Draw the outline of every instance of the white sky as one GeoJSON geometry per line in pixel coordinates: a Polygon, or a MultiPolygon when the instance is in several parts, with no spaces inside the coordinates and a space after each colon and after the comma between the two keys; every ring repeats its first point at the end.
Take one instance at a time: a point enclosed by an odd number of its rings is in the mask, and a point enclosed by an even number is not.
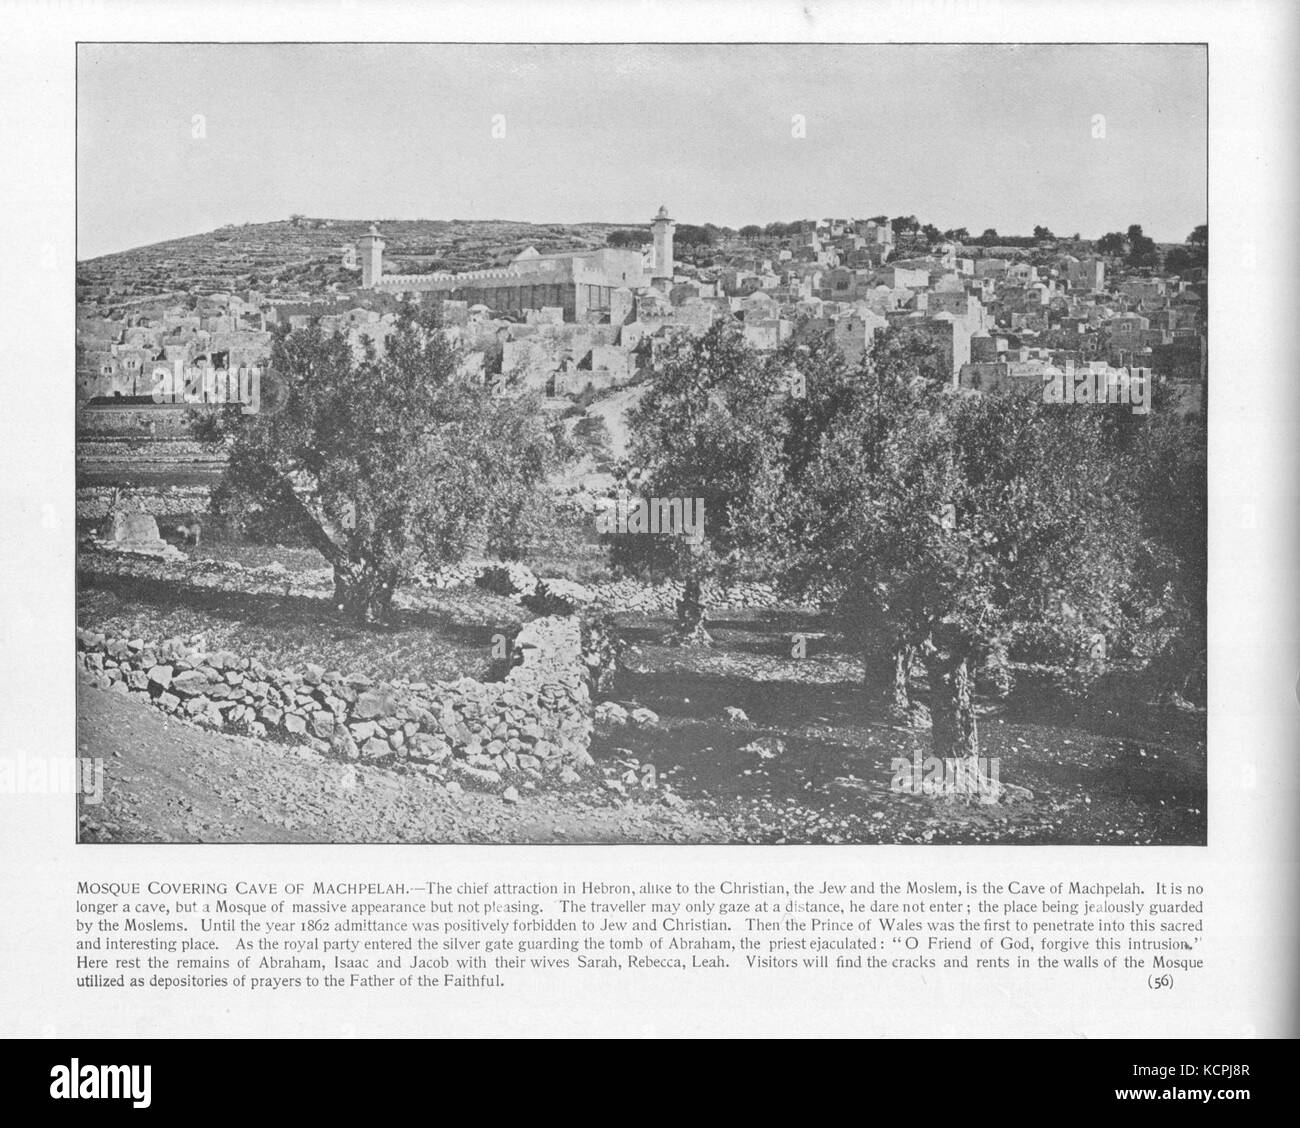
{"type": "Polygon", "coordinates": [[[1092,237],[1139,222],[1157,241],[1179,241],[1206,218],[1206,55],[1199,46],[437,45],[82,45],[78,58],[78,259],[233,224],[286,218],[293,212],[338,218],[511,219],[544,222],[647,222],[661,202],[681,222],[739,225],[809,217],[913,214],[938,226],[1028,234],[1035,224],[1092,237]],[[505,138],[493,139],[493,115],[505,115],[505,138]],[[791,136],[795,114],[805,117],[806,137],[791,136]],[[1105,117],[1105,138],[1093,137],[1097,114],[1105,117]],[[194,137],[194,115],[202,115],[206,136],[194,137]]]}

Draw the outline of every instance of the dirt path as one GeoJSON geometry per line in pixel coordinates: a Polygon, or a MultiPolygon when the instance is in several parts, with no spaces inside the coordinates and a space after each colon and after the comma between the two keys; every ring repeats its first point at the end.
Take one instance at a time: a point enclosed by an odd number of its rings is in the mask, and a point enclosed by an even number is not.
{"type": "Polygon", "coordinates": [[[84,842],[347,842],[590,843],[635,842],[682,843],[727,840],[724,825],[685,806],[669,807],[656,796],[626,800],[594,778],[590,784],[560,791],[523,791],[517,804],[506,803],[499,795],[452,790],[426,776],[324,759],[309,750],[205,731],[137,702],[82,684],[78,691],[78,755],[104,758],[103,803],[81,803],[80,840],[84,842]]]}
{"type": "Polygon", "coordinates": [[[627,411],[639,403],[646,390],[646,385],[637,385],[594,402],[587,409],[587,415],[601,418],[605,423],[609,433],[611,455],[614,461],[628,457],[630,449],[630,435],[625,416],[627,411]]]}

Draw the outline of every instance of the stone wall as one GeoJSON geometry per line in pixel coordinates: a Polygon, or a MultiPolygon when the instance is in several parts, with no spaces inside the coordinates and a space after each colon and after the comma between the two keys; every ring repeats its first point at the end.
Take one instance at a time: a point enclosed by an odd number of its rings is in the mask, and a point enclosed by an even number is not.
{"type": "MultiPolygon", "coordinates": [[[[614,613],[675,614],[677,603],[683,596],[683,583],[671,580],[654,584],[635,578],[600,581],[584,584],[552,579],[538,579],[524,564],[464,561],[421,573],[414,581],[417,586],[435,589],[449,589],[476,584],[500,594],[510,595],[534,611],[545,613],[557,603],[566,604],[569,611],[590,605],[614,613]]],[[[726,585],[708,578],[702,587],[706,606],[742,609],[761,609],[788,605],[774,585],[759,581],[738,580],[726,585]]]]}
{"type": "Polygon", "coordinates": [[[119,509],[131,512],[147,513],[156,517],[194,513],[206,514],[210,511],[212,486],[203,484],[141,486],[118,489],[107,486],[91,486],[78,489],[76,495],[76,514],[78,519],[100,519],[106,517],[116,497],[119,509]]]}
{"type": "Polygon", "coordinates": [[[320,568],[288,570],[280,561],[257,566],[246,566],[234,561],[206,558],[189,558],[183,553],[166,560],[134,556],[129,553],[108,553],[103,551],[94,539],[84,539],[78,543],[78,571],[101,576],[129,576],[152,581],[165,581],[197,588],[254,594],[319,598],[329,595],[333,591],[332,568],[322,563],[320,568]]]}
{"type": "Polygon", "coordinates": [[[452,683],[376,682],[361,673],[346,674],[309,664],[304,670],[278,670],[228,652],[204,652],[176,638],[151,643],[141,639],[107,639],[101,634],[78,629],[78,662],[96,686],[134,698],[207,727],[302,744],[338,758],[398,762],[439,777],[491,789],[508,777],[539,778],[551,773],[570,783],[575,768],[589,765],[592,709],[584,662],[582,628],[575,616],[554,616],[529,621],[515,638],[512,667],[502,682],[484,683],[466,677],[452,683]]]}

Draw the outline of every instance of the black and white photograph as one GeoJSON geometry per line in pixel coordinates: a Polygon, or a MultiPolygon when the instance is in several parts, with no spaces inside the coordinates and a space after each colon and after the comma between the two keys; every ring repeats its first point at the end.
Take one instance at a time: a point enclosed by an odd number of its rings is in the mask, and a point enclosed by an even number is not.
{"type": "MultiPolygon", "coordinates": [[[[0,419],[0,1019],[7,1107],[52,1112],[364,1113],[501,1065],[502,1054],[448,1042],[580,1040],[588,1074],[604,1078],[604,1042],[725,1041],[817,1040],[813,1077],[845,1077],[831,1040],[899,1088],[919,1078],[926,1107],[966,1115],[997,1083],[1023,1106],[1111,1116],[1117,1107],[1257,1106],[1289,1081],[1285,1044],[1300,1032],[1295,860],[1300,856],[1300,384],[1291,377],[1300,164],[1300,8],[1282,0],[298,0],[9,0],[0,48],[0,338],[9,378],[0,419]],[[924,1083],[959,1058],[978,1086],[924,1083]]],[[[725,1099],[768,1096],[727,1069],[725,1099]]],[[[782,1045],[782,1080],[804,1072],[782,1045]]]]}
{"type": "Polygon", "coordinates": [[[76,48],[76,688],[79,843],[318,843],[1205,846],[1207,839],[1208,50],[1200,43],[81,43],[76,48]]]}

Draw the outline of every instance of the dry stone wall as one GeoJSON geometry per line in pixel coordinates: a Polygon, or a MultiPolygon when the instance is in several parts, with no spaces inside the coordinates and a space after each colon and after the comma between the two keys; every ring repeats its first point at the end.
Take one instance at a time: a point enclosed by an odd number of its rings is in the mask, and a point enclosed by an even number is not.
{"type": "Polygon", "coordinates": [[[211,506],[211,485],[163,485],[152,487],[135,487],[123,490],[105,486],[86,486],[78,489],[76,497],[76,514],[78,519],[100,519],[107,516],[116,499],[121,507],[159,517],[176,514],[209,513],[211,506]]]}
{"type": "Polygon", "coordinates": [[[527,622],[516,635],[512,666],[502,682],[485,683],[466,678],[453,682],[376,682],[360,673],[345,674],[313,665],[295,671],[271,669],[258,661],[227,652],[204,652],[179,640],[108,639],[94,632],[78,629],[78,659],[88,676],[102,688],[132,697],[206,727],[311,745],[316,751],[341,758],[401,762],[443,778],[492,789],[511,776],[541,777],[552,772],[569,782],[576,768],[589,765],[592,709],[583,656],[582,628],[576,616],[552,616],[527,622]]]}
{"type": "MultiPolygon", "coordinates": [[[[651,614],[675,614],[677,602],[683,597],[683,585],[679,580],[653,584],[634,578],[600,581],[583,585],[564,580],[537,578],[525,565],[465,561],[419,574],[415,579],[416,586],[432,589],[451,589],[474,584],[517,596],[528,606],[531,600],[536,607],[566,604],[576,607],[597,603],[609,611],[651,614]]],[[[703,598],[707,606],[752,609],[762,609],[788,604],[773,584],[755,581],[738,581],[724,585],[711,579],[703,584],[703,598]]]]}

